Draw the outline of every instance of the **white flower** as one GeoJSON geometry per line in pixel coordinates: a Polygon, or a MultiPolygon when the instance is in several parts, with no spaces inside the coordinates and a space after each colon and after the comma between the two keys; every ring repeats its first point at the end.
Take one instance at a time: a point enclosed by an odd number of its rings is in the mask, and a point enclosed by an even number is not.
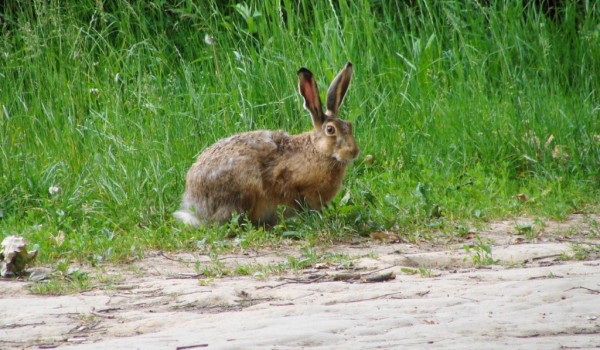
{"type": "Polygon", "coordinates": [[[233,51],[234,55],[235,55],[236,61],[241,62],[242,62],[243,58],[244,58],[242,54],[237,51],[233,51]]]}
{"type": "Polygon", "coordinates": [[[50,195],[54,195],[61,194],[62,190],[60,187],[54,186],[50,186],[49,189],[49,193],[50,195]]]}
{"type": "Polygon", "coordinates": [[[208,45],[212,45],[214,42],[214,40],[212,36],[211,36],[207,33],[206,35],[205,33],[204,42],[208,45]]]}

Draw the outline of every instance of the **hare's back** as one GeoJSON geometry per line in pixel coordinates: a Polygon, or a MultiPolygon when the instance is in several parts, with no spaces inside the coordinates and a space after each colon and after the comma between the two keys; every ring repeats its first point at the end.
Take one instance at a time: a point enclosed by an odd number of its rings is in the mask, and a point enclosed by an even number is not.
{"type": "Polygon", "coordinates": [[[231,166],[238,163],[239,160],[257,161],[261,161],[264,157],[268,157],[282,148],[289,138],[287,133],[280,131],[259,130],[259,131],[248,132],[235,135],[221,140],[206,149],[198,158],[196,163],[201,163],[205,165],[218,166],[231,166]]]}
{"type": "Polygon", "coordinates": [[[223,139],[206,149],[199,157],[188,173],[188,181],[201,182],[205,185],[212,183],[220,183],[226,187],[238,184],[242,181],[259,182],[264,165],[270,163],[276,157],[278,153],[285,149],[289,139],[289,135],[282,131],[259,130],[239,134],[223,139]]]}

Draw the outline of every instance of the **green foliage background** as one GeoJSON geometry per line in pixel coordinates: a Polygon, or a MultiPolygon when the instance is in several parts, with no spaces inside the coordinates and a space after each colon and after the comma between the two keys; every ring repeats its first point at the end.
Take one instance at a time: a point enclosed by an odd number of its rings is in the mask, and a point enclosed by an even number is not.
{"type": "Polygon", "coordinates": [[[234,231],[247,242],[260,242],[263,237],[345,237],[387,228],[418,240],[420,234],[460,233],[461,223],[525,214],[562,217],[573,212],[597,212],[600,183],[600,95],[600,8],[596,1],[566,2],[550,13],[533,2],[501,1],[250,1],[244,3],[211,1],[6,1],[0,9],[0,234],[21,233],[42,247],[42,259],[65,257],[94,261],[138,256],[148,249],[190,249],[234,231]],[[312,213],[267,232],[234,225],[196,230],[183,229],[171,221],[171,212],[178,207],[186,170],[204,147],[229,134],[256,129],[285,129],[297,134],[311,127],[296,91],[296,70],[306,65],[320,78],[321,92],[348,59],[355,64],[355,76],[341,116],[352,121],[362,156],[349,171],[341,194],[323,214],[312,213]],[[49,194],[51,186],[60,188],[60,194],[49,194]],[[366,154],[373,155],[373,163],[363,161],[366,154]]]}

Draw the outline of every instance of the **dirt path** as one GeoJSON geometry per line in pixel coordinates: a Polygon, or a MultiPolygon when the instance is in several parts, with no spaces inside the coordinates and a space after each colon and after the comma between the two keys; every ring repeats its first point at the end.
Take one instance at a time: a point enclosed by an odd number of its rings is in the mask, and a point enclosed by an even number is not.
{"type": "MultiPolygon", "coordinates": [[[[111,266],[100,273],[113,284],[108,288],[59,297],[30,295],[25,289],[27,282],[0,281],[0,349],[29,349],[67,347],[82,349],[253,349],[330,349],[465,348],[547,349],[600,347],[600,216],[573,215],[564,223],[545,221],[543,228],[535,227],[529,237],[515,234],[515,226],[532,221],[525,218],[493,224],[478,234],[492,249],[492,257],[500,262],[490,267],[472,268],[472,258],[462,247],[466,242],[440,242],[420,245],[366,241],[356,245],[340,245],[326,249],[353,258],[353,271],[340,270],[338,264],[320,264],[294,274],[264,277],[260,274],[199,280],[197,267],[208,264],[209,258],[192,254],[166,255],[156,254],[128,266],[111,266]],[[387,281],[368,283],[368,278],[392,272],[396,277],[387,281]],[[576,254],[579,260],[564,258],[576,254]],[[333,280],[352,277],[358,278],[344,281],[333,280]]],[[[271,266],[288,259],[288,255],[301,256],[294,247],[278,251],[219,257],[224,269],[239,266],[271,266]]]]}

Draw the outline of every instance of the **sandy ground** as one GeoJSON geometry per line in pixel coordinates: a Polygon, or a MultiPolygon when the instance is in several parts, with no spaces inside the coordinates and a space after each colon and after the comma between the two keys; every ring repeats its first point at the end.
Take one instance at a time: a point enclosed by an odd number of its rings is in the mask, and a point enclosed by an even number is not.
{"type": "MultiPolygon", "coordinates": [[[[207,280],[197,275],[198,267],[210,262],[206,256],[191,253],[172,255],[154,253],[142,260],[126,266],[109,266],[91,273],[101,274],[114,282],[80,294],[61,296],[35,296],[26,291],[27,282],[0,280],[0,349],[36,349],[69,347],[79,349],[391,349],[406,348],[584,349],[600,347],[600,245],[600,216],[575,215],[560,223],[544,220],[545,227],[534,226],[533,236],[517,235],[515,226],[534,221],[526,218],[495,223],[478,232],[484,242],[490,242],[493,257],[499,264],[475,269],[462,246],[475,240],[445,241],[443,237],[433,243],[413,244],[369,240],[324,248],[327,252],[339,252],[353,258],[352,271],[341,270],[337,264],[320,264],[311,268],[282,276],[229,276],[207,280]],[[564,259],[574,254],[574,243],[589,250],[585,260],[564,259]],[[368,282],[369,278],[392,272],[395,278],[380,282],[368,282]],[[333,280],[353,276],[351,280],[333,280]]],[[[220,262],[231,268],[241,264],[274,264],[287,260],[290,255],[301,257],[300,249],[289,246],[281,249],[220,257],[220,262]]]]}

